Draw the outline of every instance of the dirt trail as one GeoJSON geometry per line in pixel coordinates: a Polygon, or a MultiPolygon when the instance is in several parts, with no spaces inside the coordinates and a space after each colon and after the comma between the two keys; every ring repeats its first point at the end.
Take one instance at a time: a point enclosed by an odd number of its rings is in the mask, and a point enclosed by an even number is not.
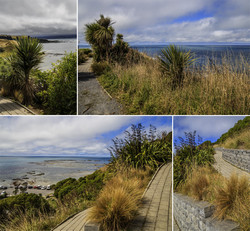
{"type": "Polygon", "coordinates": [[[78,66],[78,115],[111,115],[122,114],[122,106],[114,99],[109,96],[101,86],[97,79],[91,71],[90,66],[91,68],[92,59],[90,59],[85,63],[78,66]]]}

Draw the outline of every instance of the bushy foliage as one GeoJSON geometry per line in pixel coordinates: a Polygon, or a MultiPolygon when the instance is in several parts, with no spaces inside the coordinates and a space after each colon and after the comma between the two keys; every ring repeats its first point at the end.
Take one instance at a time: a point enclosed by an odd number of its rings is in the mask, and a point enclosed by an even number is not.
{"type": "Polygon", "coordinates": [[[63,115],[72,114],[76,114],[76,72],[77,68],[76,59],[76,53],[69,53],[64,56],[59,62],[55,64],[52,70],[46,72],[45,75],[43,74],[38,75],[38,81],[41,89],[44,89],[38,92],[37,96],[43,101],[43,105],[45,110],[48,114],[58,114],[63,115]]]}
{"type": "Polygon", "coordinates": [[[109,71],[111,70],[109,69],[111,69],[109,64],[108,63],[108,62],[103,61],[101,62],[94,62],[91,66],[92,71],[98,76],[99,76],[109,71]]]}
{"type": "Polygon", "coordinates": [[[5,199],[0,200],[0,222],[3,223],[7,220],[15,217],[15,214],[19,214],[21,212],[26,215],[29,216],[37,216],[41,213],[51,213],[54,211],[52,207],[49,204],[43,197],[36,194],[20,194],[20,195],[9,197],[5,199]]]}
{"type": "Polygon", "coordinates": [[[187,177],[188,172],[190,171],[190,167],[194,164],[197,164],[198,166],[211,165],[214,161],[214,151],[213,147],[208,145],[210,143],[206,142],[206,143],[202,145],[202,141],[201,137],[196,138],[196,131],[193,132],[185,133],[185,138],[179,137],[179,141],[177,144],[177,139],[175,145],[176,150],[176,154],[174,158],[174,187],[177,188],[177,186],[185,181],[187,177]]]}
{"type": "Polygon", "coordinates": [[[77,180],[72,178],[68,178],[57,183],[54,187],[54,194],[58,199],[64,203],[65,203],[73,196],[78,199],[81,200],[94,200],[103,186],[105,180],[108,176],[107,177],[108,172],[105,173],[100,170],[96,170],[93,174],[88,175],[84,177],[82,177],[77,180]]]}
{"type": "Polygon", "coordinates": [[[220,144],[224,142],[224,141],[230,137],[231,137],[237,134],[246,129],[249,129],[250,127],[250,116],[247,116],[242,120],[237,121],[237,123],[225,133],[221,135],[221,137],[213,144],[220,144]]]}
{"type": "Polygon", "coordinates": [[[151,125],[148,135],[145,129],[141,124],[131,126],[131,131],[125,131],[125,138],[121,139],[117,138],[113,140],[113,146],[109,148],[112,158],[112,162],[121,162],[133,167],[138,168],[144,168],[148,166],[155,168],[160,165],[159,164],[171,161],[172,157],[172,145],[171,141],[172,135],[168,135],[167,133],[163,133],[157,137],[156,134],[156,128],[151,125]]]}
{"type": "Polygon", "coordinates": [[[81,64],[85,62],[91,57],[93,57],[93,54],[91,49],[87,48],[82,48],[84,49],[78,49],[78,64],[81,64]]]}

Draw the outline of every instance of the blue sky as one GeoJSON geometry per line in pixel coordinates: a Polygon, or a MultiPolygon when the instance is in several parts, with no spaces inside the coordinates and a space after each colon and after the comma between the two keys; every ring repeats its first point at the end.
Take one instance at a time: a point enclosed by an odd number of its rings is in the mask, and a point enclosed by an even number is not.
{"type": "Polygon", "coordinates": [[[151,124],[157,127],[158,131],[165,131],[170,132],[172,129],[172,117],[162,116],[76,116],[37,116],[33,117],[25,116],[20,116],[18,117],[0,117],[0,156],[27,155],[37,155],[41,156],[52,155],[67,155],[76,156],[80,155],[89,156],[109,156],[109,153],[107,149],[112,143],[112,139],[116,137],[123,137],[124,131],[128,129],[131,125],[140,123],[147,128],[151,124]]]}
{"type": "Polygon", "coordinates": [[[250,44],[250,7],[249,0],[170,0],[116,0],[110,0],[106,1],[98,0],[79,0],[78,8],[79,10],[79,39],[81,43],[86,43],[84,40],[84,24],[93,22],[98,19],[100,14],[111,17],[115,24],[113,25],[117,33],[122,33],[125,40],[131,43],[146,43],[150,44],[155,43],[216,43],[239,43],[250,44]]]}
{"type": "Polygon", "coordinates": [[[237,121],[245,118],[245,116],[175,116],[174,119],[174,140],[178,138],[179,137],[183,137],[184,139],[184,132],[194,132],[196,129],[197,133],[196,134],[201,136],[203,139],[203,141],[209,140],[213,142],[215,142],[222,134],[226,132],[231,128],[232,128],[237,121]]]}

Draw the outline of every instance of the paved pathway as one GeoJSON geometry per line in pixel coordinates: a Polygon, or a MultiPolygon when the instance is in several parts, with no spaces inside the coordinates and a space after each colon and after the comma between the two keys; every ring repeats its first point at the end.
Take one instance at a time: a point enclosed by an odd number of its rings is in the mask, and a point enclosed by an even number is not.
{"type": "Polygon", "coordinates": [[[153,180],[143,197],[143,202],[138,215],[131,224],[127,230],[128,231],[172,231],[172,163],[168,164],[163,166],[159,171],[153,180]]]}
{"type": "Polygon", "coordinates": [[[110,115],[121,114],[121,110],[122,106],[114,99],[109,96],[104,90],[99,83],[97,79],[91,71],[90,69],[92,61],[90,58],[86,63],[78,66],[78,115],[110,115]]]}
{"type": "Polygon", "coordinates": [[[88,210],[85,210],[77,214],[71,218],[67,220],[60,225],[52,231],[83,231],[85,223],[83,222],[85,217],[88,210]]]}
{"type": "Polygon", "coordinates": [[[215,169],[217,169],[221,174],[227,178],[230,178],[231,174],[234,173],[238,174],[239,175],[244,175],[248,177],[250,180],[250,174],[236,167],[225,161],[222,157],[222,152],[217,150],[216,149],[216,154],[214,155],[215,159],[215,163],[214,165],[215,169]]]}
{"type": "Polygon", "coordinates": [[[0,115],[34,115],[30,111],[20,105],[9,99],[5,98],[4,98],[0,96],[0,115]]]}

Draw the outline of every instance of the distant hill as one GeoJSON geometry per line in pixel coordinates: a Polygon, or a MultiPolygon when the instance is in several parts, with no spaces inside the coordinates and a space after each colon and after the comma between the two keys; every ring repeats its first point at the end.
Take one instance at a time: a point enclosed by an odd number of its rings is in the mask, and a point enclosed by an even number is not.
{"type": "Polygon", "coordinates": [[[221,146],[225,148],[240,149],[250,149],[250,116],[248,116],[243,119],[244,120],[239,120],[236,124],[225,133],[221,135],[221,137],[213,144],[216,146],[221,146]]]}
{"type": "Polygon", "coordinates": [[[77,38],[77,35],[75,34],[66,34],[64,35],[50,35],[36,36],[35,37],[43,39],[70,39],[77,38]]]}

